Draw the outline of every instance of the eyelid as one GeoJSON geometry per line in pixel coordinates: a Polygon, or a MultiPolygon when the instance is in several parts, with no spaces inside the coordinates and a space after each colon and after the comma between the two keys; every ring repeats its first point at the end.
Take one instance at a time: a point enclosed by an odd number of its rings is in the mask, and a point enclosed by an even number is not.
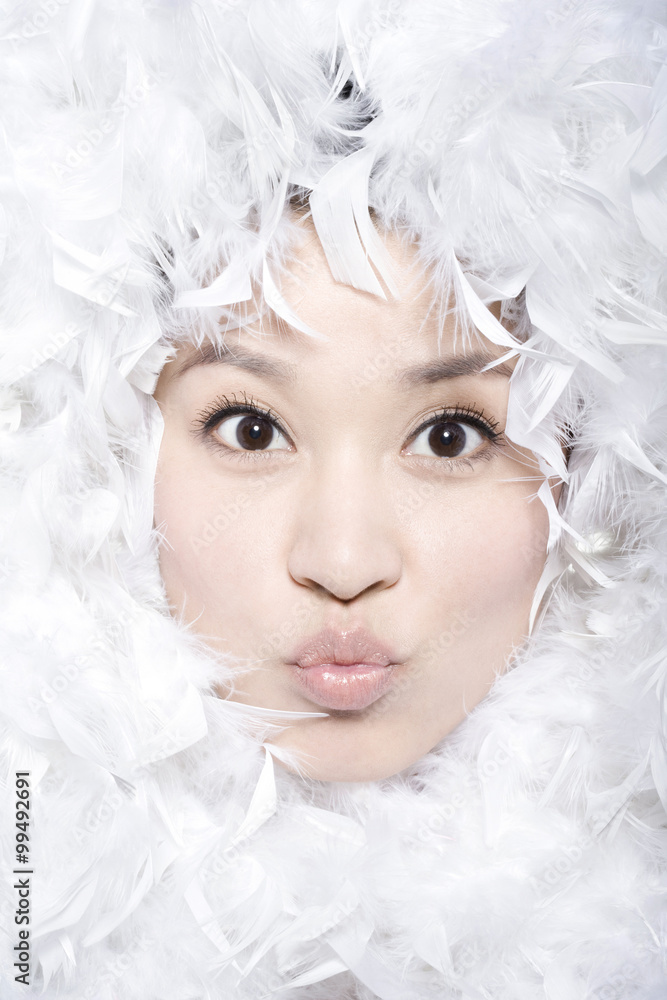
{"type": "Polygon", "coordinates": [[[428,463],[431,468],[435,462],[437,468],[453,471],[473,468],[477,462],[490,459],[504,440],[504,434],[496,429],[499,425],[496,420],[487,416],[483,411],[475,406],[457,404],[453,406],[441,407],[424,419],[410,435],[402,450],[404,453],[417,442],[424,432],[440,423],[450,422],[466,425],[484,439],[486,443],[480,441],[470,453],[449,457],[423,454],[408,451],[405,455],[413,461],[424,463],[428,463]]]}
{"type": "Polygon", "coordinates": [[[270,422],[292,445],[291,436],[270,408],[265,408],[243,393],[243,402],[238,401],[236,394],[232,394],[230,398],[225,395],[218,396],[210,407],[199,411],[197,418],[193,422],[195,426],[201,433],[206,434],[227,417],[242,414],[255,415],[270,422]]]}
{"type": "MultiPolygon", "coordinates": [[[[284,437],[291,447],[295,447],[291,436],[270,408],[263,407],[243,392],[243,402],[239,402],[235,392],[229,397],[223,394],[217,397],[209,408],[199,411],[197,419],[193,422],[199,434],[209,441],[212,436],[210,432],[225,419],[240,414],[256,415],[268,421],[284,437]]],[[[504,437],[503,433],[497,430],[498,421],[486,415],[484,411],[475,405],[457,403],[453,405],[445,405],[431,411],[411,433],[403,446],[402,451],[415,441],[423,431],[439,422],[450,421],[470,425],[486,438],[491,445],[500,443],[504,437]]],[[[259,449],[255,451],[232,448],[219,438],[216,444],[237,456],[256,456],[265,455],[270,449],[259,449]]],[[[470,456],[449,459],[436,456],[432,456],[436,461],[453,465],[458,462],[470,465],[479,457],[474,451],[470,456]]],[[[415,455],[410,457],[432,460],[427,456],[415,455]]],[[[271,451],[278,451],[286,449],[271,449],[271,451]]]]}
{"type": "Polygon", "coordinates": [[[423,419],[419,425],[410,435],[406,444],[411,442],[428,427],[443,421],[461,422],[470,424],[492,442],[502,436],[497,429],[499,425],[497,421],[487,416],[482,409],[466,404],[456,404],[452,406],[444,406],[431,411],[429,416],[423,419]]]}
{"type": "MultiPolygon", "coordinates": [[[[291,450],[290,442],[274,423],[270,423],[272,439],[266,446],[258,449],[244,448],[238,440],[239,426],[250,417],[253,424],[257,426],[258,420],[255,412],[250,413],[245,412],[227,414],[214,424],[211,432],[217,443],[235,452],[269,452],[291,450]],[[281,441],[285,443],[286,447],[282,447],[281,441]]],[[[269,422],[262,416],[259,420],[265,424],[269,422]]]]}

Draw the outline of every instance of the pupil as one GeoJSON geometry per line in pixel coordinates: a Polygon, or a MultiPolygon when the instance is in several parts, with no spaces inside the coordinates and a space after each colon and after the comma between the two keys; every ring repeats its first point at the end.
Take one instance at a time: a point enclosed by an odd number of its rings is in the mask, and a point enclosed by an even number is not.
{"type": "Polygon", "coordinates": [[[266,421],[253,416],[247,416],[237,425],[236,435],[238,443],[243,447],[250,450],[258,450],[270,445],[273,434],[273,427],[266,421]]]}
{"type": "Polygon", "coordinates": [[[439,457],[453,458],[459,455],[464,449],[466,442],[466,434],[461,425],[453,422],[447,422],[435,425],[429,435],[429,445],[439,457]]]}

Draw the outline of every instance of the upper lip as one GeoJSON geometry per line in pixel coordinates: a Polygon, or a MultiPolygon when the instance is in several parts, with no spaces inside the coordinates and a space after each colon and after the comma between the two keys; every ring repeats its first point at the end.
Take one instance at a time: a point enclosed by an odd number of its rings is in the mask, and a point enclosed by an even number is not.
{"type": "Polygon", "coordinates": [[[303,668],[325,664],[351,665],[356,664],[369,664],[387,666],[398,661],[391,650],[364,628],[358,627],[348,630],[337,630],[329,626],[297,646],[290,661],[303,668]]]}

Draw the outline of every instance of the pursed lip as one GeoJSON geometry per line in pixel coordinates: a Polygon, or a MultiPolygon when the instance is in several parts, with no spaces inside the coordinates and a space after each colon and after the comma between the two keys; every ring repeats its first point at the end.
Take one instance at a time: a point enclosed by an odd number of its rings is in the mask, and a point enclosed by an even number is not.
{"type": "Polygon", "coordinates": [[[385,694],[392,685],[394,668],[400,662],[391,650],[363,628],[357,627],[347,631],[327,628],[297,646],[290,661],[294,679],[302,695],[319,706],[340,711],[359,711],[367,708],[385,694]]]}
{"type": "Polygon", "coordinates": [[[324,664],[333,664],[344,666],[366,664],[386,667],[399,662],[389,647],[382,643],[364,628],[358,627],[347,631],[334,629],[329,627],[322,630],[314,636],[300,643],[294,651],[289,662],[303,668],[318,666],[324,664]]]}

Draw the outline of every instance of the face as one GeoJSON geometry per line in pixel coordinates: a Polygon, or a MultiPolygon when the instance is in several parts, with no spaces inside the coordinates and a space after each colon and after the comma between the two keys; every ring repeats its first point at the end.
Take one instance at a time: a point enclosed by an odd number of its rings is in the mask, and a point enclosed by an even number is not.
{"type": "Polygon", "coordinates": [[[450,322],[431,308],[432,290],[412,248],[384,237],[398,268],[401,298],[384,300],[334,281],[314,232],[304,224],[302,243],[282,282],[282,294],[301,320],[327,337],[316,340],[272,318],[226,335],[223,353],[184,345],[164,368],[155,393],[165,421],[155,485],[155,523],[164,534],[160,565],[170,606],[215,650],[233,656],[239,665],[233,686],[219,685],[219,696],[279,711],[319,713],[287,722],[273,743],[298,754],[300,772],[324,780],[357,781],[381,779],[409,767],[452,731],[485,695],[527,633],[531,599],[545,561],[548,520],[543,504],[533,498],[541,479],[534,456],[504,438],[510,372],[506,366],[480,373],[479,368],[501,352],[481,338],[463,348],[450,322]]]}

